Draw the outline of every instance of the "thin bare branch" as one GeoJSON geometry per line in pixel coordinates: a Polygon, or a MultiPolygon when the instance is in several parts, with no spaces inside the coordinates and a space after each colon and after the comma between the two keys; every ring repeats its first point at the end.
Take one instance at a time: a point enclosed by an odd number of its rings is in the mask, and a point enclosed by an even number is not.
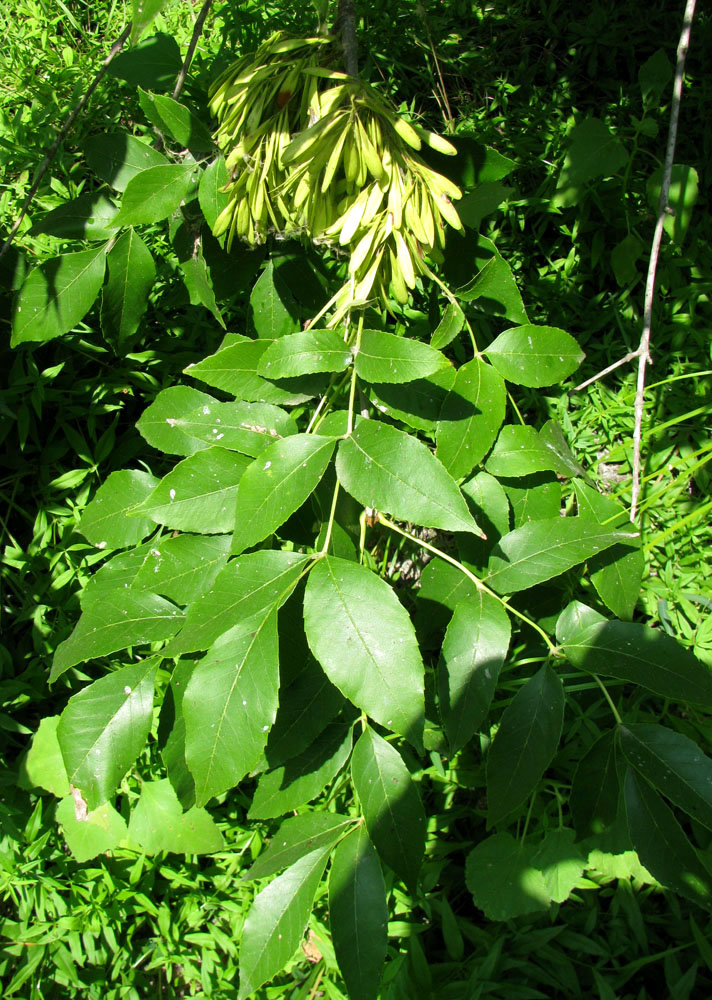
{"type": "Polygon", "coordinates": [[[651,363],[650,352],[650,343],[656,274],[664,222],[668,207],[669,190],[675,151],[685,63],[696,4],[696,0],[687,0],[678,48],[668,138],[656,227],[652,243],[645,293],[643,330],[638,351],[638,368],[633,445],[632,494],[630,520],[635,522],[640,491],[642,425],[643,420],[646,364],[651,363]]]}
{"type": "Polygon", "coordinates": [[[214,0],[205,0],[205,1],[197,17],[190,43],[188,47],[183,65],[178,76],[172,97],[177,99],[184,85],[201,32],[213,1],[214,0]]]}
{"type": "Polygon", "coordinates": [[[348,74],[354,77],[358,76],[358,48],[356,30],[356,12],[354,0],[339,0],[335,28],[341,35],[345,69],[348,74]]]}
{"type": "Polygon", "coordinates": [[[19,215],[12,228],[7,238],[0,249],[0,259],[4,256],[12,243],[46,172],[57,153],[61,144],[73,126],[74,122],[85,106],[115,57],[122,49],[132,30],[132,24],[129,23],[113,45],[94,79],[60,128],[55,139],[39,167],[33,183],[23,205],[19,215]]]}
{"type": "Polygon", "coordinates": [[[628,363],[638,356],[638,348],[634,351],[630,352],[593,376],[573,388],[570,392],[579,392],[586,388],[590,385],[599,380],[618,368],[628,363]]]}

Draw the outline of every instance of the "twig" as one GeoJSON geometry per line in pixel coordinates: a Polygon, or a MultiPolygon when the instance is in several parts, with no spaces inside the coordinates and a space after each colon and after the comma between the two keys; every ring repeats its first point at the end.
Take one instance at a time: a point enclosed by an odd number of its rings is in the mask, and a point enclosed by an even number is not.
{"type": "Polygon", "coordinates": [[[356,12],[354,0],[339,0],[335,28],[341,35],[345,69],[348,74],[354,77],[358,76],[358,49],[356,31],[356,12]]]}
{"type": "Polygon", "coordinates": [[[21,211],[8,236],[0,249],[0,259],[5,255],[15,237],[44,176],[59,148],[75,121],[106,72],[110,64],[123,47],[132,30],[132,24],[129,23],[114,44],[101,66],[93,81],[60,128],[56,138],[41,163],[33,183],[22,207],[21,211]]]}
{"type": "Polygon", "coordinates": [[[638,348],[634,351],[630,352],[593,376],[573,388],[570,392],[579,392],[586,388],[590,385],[599,380],[618,368],[628,363],[638,356],[638,348]]]}
{"type": "Polygon", "coordinates": [[[652,244],[646,284],[643,329],[638,352],[638,368],[633,445],[632,493],[630,520],[635,522],[640,489],[641,443],[645,385],[646,364],[651,361],[649,351],[656,272],[662,237],[663,227],[668,206],[669,191],[674,157],[681,99],[684,68],[696,4],[696,0],[687,0],[678,48],[668,138],[656,226],[652,244]]]}
{"type": "Polygon", "coordinates": [[[197,17],[190,43],[188,47],[183,65],[178,76],[172,97],[176,100],[182,89],[204,24],[212,4],[213,0],[205,0],[205,1],[197,17]]]}
{"type": "Polygon", "coordinates": [[[423,3],[418,0],[416,7],[416,11],[417,15],[422,21],[426,31],[430,48],[436,68],[438,80],[435,85],[434,94],[437,100],[447,128],[450,133],[454,133],[455,129],[455,124],[448,98],[444,80],[434,43],[426,11],[423,3]],[[438,84],[439,80],[440,95],[437,94],[438,84]]]}

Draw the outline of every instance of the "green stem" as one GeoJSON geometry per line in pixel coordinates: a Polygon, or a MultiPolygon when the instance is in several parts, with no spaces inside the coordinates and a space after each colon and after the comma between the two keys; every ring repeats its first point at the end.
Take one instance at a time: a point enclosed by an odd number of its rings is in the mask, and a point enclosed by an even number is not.
{"type": "Polygon", "coordinates": [[[524,426],[525,422],[517,405],[510,391],[507,389],[507,395],[510,403],[515,412],[517,417],[522,425],[524,426]]]}
{"type": "Polygon", "coordinates": [[[418,538],[400,527],[378,512],[378,519],[380,523],[454,566],[468,578],[481,591],[487,594],[496,600],[508,611],[536,631],[544,641],[551,655],[556,654],[556,647],[547,634],[538,624],[514,607],[505,599],[492,590],[481,580],[456,559],[425,540],[418,538]]]}
{"type": "MultiPolygon", "coordinates": [[[[351,436],[353,429],[355,393],[357,380],[355,363],[352,369],[348,408],[348,417],[347,436],[351,436]]],[[[359,319],[355,345],[355,354],[357,354],[360,347],[360,343],[364,320],[362,312],[359,319]]]]}
{"type": "Polygon", "coordinates": [[[615,719],[618,725],[622,724],[622,719],[605,686],[598,676],[599,675],[593,674],[594,678],[604,695],[611,709],[615,719]]]}
{"type": "Polygon", "coordinates": [[[321,551],[321,555],[326,555],[330,543],[336,508],[340,487],[339,481],[337,480],[334,489],[326,535],[321,551]]]}
{"type": "Polygon", "coordinates": [[[524,843],[527,833],[533,807],[534,802],[536,797],[536,791],[531,796],[524,824],[524,827],[521,834],[520,841],[522,843],[524,843]]]}
{"type": "Polygon", "coordinates": [[[471,325],[456,297],[438,275],[428,267],[425,272],[439,287],[450,303],[458,307],[463,313],[465,325],[468,331],[475,356],[480,356],[473,330],[471,325]]]}

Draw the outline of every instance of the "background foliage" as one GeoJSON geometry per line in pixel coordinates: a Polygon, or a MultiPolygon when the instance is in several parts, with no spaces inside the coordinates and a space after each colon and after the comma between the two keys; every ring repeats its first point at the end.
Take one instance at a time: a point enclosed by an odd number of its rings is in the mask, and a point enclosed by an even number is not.
{"type": "MultiPolygon", "coordinates": [[[[243,787],[211,808],[226,849],[197,859],[122,851],[87,862],[68,855],[54,820],[54,799],[32,787],[21,757],[41,718],[59,714],[77,683],[104,673],[83,667],[71,686],[46,686],[52,656],[78,620],[80,592],[107,554],[76,528],[88,503],[112,472],[132,467],[160,477],[169,467],[134,428],[161,389],[181,383],[183,369],[218,349],[226,329],[249,333],[256,325],[254,283],[266,259],[262,251],[237,251],[228,271],[210,268],[214,297],[186,278],[186,253],[172,228],[160,224],[141,232],[157,268],[148,308],[127,340],[109,335],[98,308],[81,318],[72,333],[40,346],[3,347],[3,553],[2,750],[6,764],[1,812],[5,943],[0,971],[8,996],[237,995],[238,934],[256,890],[240,876],[278,826],[275,820],[247,821],[253,790],[243,787]]],[[[493,240],[516,274],[531,320],[569,330],[587,353],[581,379],[637,344],[652,209],[646,185],[661,155],[667,119],[667,90],[645,102],[638,73],[661,48],[671,62],[680,14],[667,6],[595,4],[583,18],[560,5],[509,4],[476,11],[456,2],[427,9],[369,2],[360,36],[363,74],[436,129],[448,121],[516,162],[517,170],[462,200],[462,216],[493,240]],[[577,170],[576,145],[590,140],[580,123],[593,116],[614,136],[618,168],[613,174],[577,170]]],[[[482,756],[474,751],[452,758],[433,749],[429,758],[405,757],[425,799],[428,818],[426,857],[418,889],[389,875],[389,959],[382,995],[485,996],[656,996],[663,978],[672,996],[686,997],[709,988],[712,963],[707,912],[657,884],[633,856],[599,847],[584,872],[580,849],[568,844],[570,889],[547,885],[548,910],[516,916],[500,912],[503,885],[465,889],[465,856],[485,835],[482,756]]],[[[709,137],[698,125],[709,118],[709,78],[700,59],[711,27],[704,11],[694,25],[677,160],[697,169],[700,195],[684,239],[665,243],[654,332],[656,384],[649,388],[643,523],[646,572],[635,619],[654,624],[709,664],[709,422],[709,137]]],[[[0,150],[4,179],[0,200],[1,224],[8,229],[62,115],[86,87],[108,38],[119,34],[126,11],[102,5],[23,3],[5,27],[13,41],[4,54],[0,150]]],[[[131,79],[106,78],[46,177],[16,249],[1,262],[8,288],[18,288],[30,266],[79,247],[74,237],[43,232],[43,214],[92,189],[91,136],[120,127],[155,141],[152,120],[131,79]]],[[[628,494],[633,377],[626,369],[583,394],[518,386],[515,401],[528,424],[557,419],[583,468],[625,505],[628,494]]],[[[540,835],[538,850],[569,824],[569,788],[584,747],[599,746],[598,770],[607,750],[596,739],[610,727],[610,710],[595,683],[574,671],[560,674],[567,690],[566,740],[530,817],[522,816],[517,835],[530,824],[540,835]]],[[[254,47],[274,29],[313,30],[313,12],[281,3],[216,7],[199,44],[184,98],[204,123],[207,82],[237,53],[254,47]]],[[[309,921],[314,951],[295,960],[264,996],[345,995],[329,939],[325,885],[309,921]]],[[[657,720],[706,748],[711,735],[706,715],[624,688],[619,693],[636,724],[657,720]]],[[[305,284],[301,246],[276,244],[267,251],[294,293],[298,318],[311,316],[324,300],[318,277],[305,284]]],[[[523,681],[540,669],[525,636],[516,635],[501,678],[494,727],[508,706],[522,705],[523,681]]],[[[405,594],[412,551],[379,529],[369,538],[369,564],[405,594]]],[[[169,77],[178,68],[192,28],[190,5],[170,4],[153,26],[178,42],[166,57],[169,77]]],[[[529,613],[549,626],[569,595],[595,600],[590,579],[574,574],[529,613]]],[[[355,806],[349,781],[338,781],[327,793],[329,809],[349,814],[355,806]]],[[[409,331],[424,332],[432,327],[433,304],[423,297],[407,318],[409,331]]],[[[472,266],[459,244],[445,275],[455,285],[473,278],[472,266]]],[[[146,754],[125,793],[134,802],[153,765],[146,754]]],[[[700,816],[685,825],[704,855],[710,844],[700,816]]],[[[494,339],[498,323],[481,310],[476,318],[483,342],[494,339]]],[[[501,831],[496,848],[518,859],[517,841],[501,831]]],[[[1,302],[8,331],[11,296],[1,302]]]]}

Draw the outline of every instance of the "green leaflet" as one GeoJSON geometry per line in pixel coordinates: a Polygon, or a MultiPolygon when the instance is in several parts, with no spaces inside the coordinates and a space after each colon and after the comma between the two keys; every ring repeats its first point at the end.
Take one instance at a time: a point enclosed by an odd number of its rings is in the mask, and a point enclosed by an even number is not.
{"type": "Polygon", "coordinates": [[[415,886],[422,862],[425,845],[426,818],[417,788],[399,752],[369,727],[364,730],[355,747],[352,759],[352,777],[363,811],[368,831],[382,859],[411,887],[415,886]]]}
{"type": "Polygon", "coordinates": [[[355,820],[351,817],[325,812],[309,812],[286,819],[280,826],[268,847],[258,857],[249,870],[243,877],[252,880],[268,877],[290,866],[305,855],[323,847],[332,847],[353,827],[355,820]]]}
{"type": "Polygon", "coordinates": [[[491,920],[508,920],[520,915],[547,909],[551,902],[560,903],[566,900],[577,883],[585,867],[585,860],[574,843],[573,831],[565,829],[549,831],[538,845],[529,840],[517,841],[508,833],[495,834],[480,842],[468,856],[466,870],[466,880],[475,902],[491,920]]]}
{"type": "Polygon", "coordinates": [[[624,167],[628,160],[628,153],[624,145],[612,135],[607,126],[597,118],[586,118],[575,126],[569,137],[569,146],[564,164],[557,182],[557,191],[553,204],[559,207],[566,207],[578,204],[588,183],[599,177],[608,177],[616,173],[624,167]]]}
{"type": "Polygon", "coordinates": [[[101,324],[104,335],[121,348],[128,343],[137,331],[148,304],[148,297],[157,275],[153,257],[143,241],[130,226],[119,238],[107,257],[108,280],[102,291],[101,324]]]}
{"type": "Polygon", "coordinates": [[[193,651],[209,649],[218,637],[232,630],[235,637],[238,629],[249,632],[261,623],[275,608],[279,608],[286,600],[306,567],[308,556],[288,552],[261,550],[230,562],[219,574],[214,583],[201,600],[192,604],[187,611],[183,630],[167,648],[167,655],[174,656],[193,651]]]}
{"type": "MultiPolygon", "coordinates": [[[[488,257],[476,275],[461,287],[454,290],[457,297],[466,302],[477,301],[479,307],[488,313],[504,317],[512,322],[519,323],[527,323],[528,319],[517,283],[509,263],[503,258],[492,241],[481,235],[477,235],[475,256],[478,261],[488,257]]],[[[462,250],[456,252],[461,255],[462,250]]]]}
{"type": "Polygon", "coordinates": [[[195,189],[198,181],[197,169],[194,165],[187,163],[154,166],[144,170],[130,179],[125,189],[120,210],[113,220],[114,228],[158,222],[172,214],[195,189]]]}
{"type": "Polygon", "coordinates": [[[444,467],[421,441],[388,425],[373,421],[362,420],[351,435],[339,445],[336,462],[337,475],[344,488],[362,504],[391,514],[400,519],[431,527],[438,527],[446,530],[480,532],[469,512],[465,501],[455,483],[444,467]]]}
{"type": "Polygon", "coordinates": [[[135,87],[139,86],[155,90],[163,90],[172,89],[182,64],[181,52],[174,36],[158,31],[134,45],[143,27],[157,14],[157,0],[148,0],[148,4],[142,5],[135,36],[132,33],[132,45],[130,49],[119,54],[109,66],[108,75],[125,81],[135,87]]]}
{"type": "Polygon", "coordinates": [[[338,965],[347,987],[350,1000],[375,1000],[379,993],[381,974],[386,955],[388,914],[385,886],[377,854],[363,825],[359,826],[340,842],[334,854],[329,877],[329,922],[338,965]]]}
{"type": "Polygon", "coordinates": [[[208,404],[202,404],[173,418],[175,427],[182,433],[198,440],[206,447],[214,445],[254,457],[277,440],[297,433],[296,423],[285,411],[274,405],[248,402],[219,402],[215,400],[208,404]]]}
{"type": "Polygon", "coordinates": [[[578,368],[584,357],[584,353],[573,338],[565,331],[551,327],[528,324],[507,330],[500,334],[484,352],[501,376],[509,382],[536,388],[552,385],[561,381],[578,368]]]}
{"type": "Polygon", "coordinates": [[[101,192],[91,192],[77,197],[44,215],[39,222],[34,223],[30,231],[31,235],[45,233],[66,239],[107,240],[111,235],[111,223],[118,210],[114,204],[101,192]]]}
{"type": "Polygon", "coordinates": [[[366,382],[375,383],[397,383],[408,382],[430,376],[440,369],[448,367],[449,363],[443,355],[432,347],[415,340],[376,330],[362,330],[359,349],[354,362],[357,375],[366,382]]]}
{"type": "Polygon", "coordinates": [[[244,632],[238,624],[236,636],[229,632],[220,638],[193,670],[182,700],[182,712],[185,724],[185,758],[195,783],[196,805],[203,806],[212,798],[235,786],[258,763],[277,712],[279,678],[276,615],[273,611],[253,632],[244,632]]]}
{"type": "Polygon", "coordinates": [[[562,650],[573,665],[589,673],[611,676],[637,684],[666,698],[707,707],[712,706],[712,676],[708,668],[691,653],[669,636],[642,624],[608,621],[584,605],[574,601],[561,615],[557,624],[557,637],[562,650]]]}
{"type": "Polygon", "coordinates": [[[443,403],[456,378],[456,369],[449,367],[439,369],[427,378],[405,383],[376,383],[371,388],[371,397],[378,411],[397,420],[401,420],[414,429],[423,431],[430,435],[434,434],[443,403]]]}
{"type": "Polygon", "coordinates": [[[486,463],[486,471],[497,477],[515,477],[520,478],[537,472],[552,471],[567,478],[572,473],[569,467],[534,427],[519,425],[505,425],[501,429],[494,447],[486,463]]]}
{"type": "Polygon", "coordinates": [[[69,332],[87,313],[97,298],[104,279],[106,264],[106,246],[62,255],[51,259],[33,269],[27,277],[17,297],[12,316],[11,347],[27,342],[45,342],[69,332]]]}
{"type": "Polygon", "coordinates": [[[466,882],[475,902],[491,920],[507,920],[524,914],[548,909],[549,897],[543,875],[533,864],[535,847],[528,842],[516,841],[510,834],[502,832],[491,836],[481,841],[468,855],[466,869],[466,882]]]}
{"type": "Polygon", "coordinates": [[[351,722],[336,721],[332,723],[298,756],[289,760],[284,764],[261,775],[248,814],[250,819],[266,819],[281,816],[296,809],[317,797],[345,765],[351,753],[353,740],[351,722]]]}
{"type": "Polygon", "coordinates": [[[42,787],[60,799],[70,794],[69,781],[57,736],[57,728],[60,720],[60,716],[52,716],[42,719],[34,735],[31,746],[20,767],[20,782],[23,787],[42,787]]]}
{"type": "Polygon", "coordinates": [[[145,91],[139,87],[138,94],[140,105],[146,116],[159,130],[170,135],[182,146],[194,152],[211,152],[214,148],[214,142],[211,135],[201,120],[184,105],[170,97],[145,91]]]}
{"type": "Polygon", "coordinates": [[[131,584],[137,590],[148,590],[166,597],[181,605],[187,605],[210,589],[218,574],[225,566],[229,554],[230,535],[199,535],[183,534],[176,537],[166,536],[152,544],[142,565],[131,584]]]}
{"type": "Polygon", "coordinates": [[[360,709],[377,722],[406,737],[418,748],[422,745],[423,719],[423,666],[413,628],[407,613],[389,586],[375,574],[355,563],[327,555],[319,561],[311,572],[307,584],[304,602],[305,631],[312,651],[333,684],[360,709]]]}
{"type": "Polygon", "coordinates": [[[183,716],[182,705],[184,694],[193,671],[197,665],[195,660],[183,659],[178,661],[173,671],[170,684],[164,696],[159,719],[158,734],[158,741],[162,759],[169,779],[183,808],[190,809],[195,803],[195,781],[188,768],[185,757],[185,721],[183,716]]]}
{"type": "Polygon", "coordinates": [[[288,335],[272,342],[260,359],[257,370],[259,375],[265,378],[276,379],[292,377],[320,372],[341,372],[353,361],[351,351],[345,344],[342,336],[336,330],[310,330],[288,335]]]}
{"type": "Polygon", "coordinates": [[[482,591],[477,591],[474,595],[458,603],[444,639],[438,669],[440,708],[444,728],[453,753],[462,748],[480,727],[485,720],[509,646],[511,627],[507,613],[498,601],[482,591]]]}
{"type": "Polygon", "coordinates": [[[178,419],[180,415],[188,413],[200,407],[213,405],[216,401],[214,397],[189,386],[171,386],[161,391],[139,419],[136,426],[140,433],[148,443],[157,449],[168,454],[187,456],[208,448],[209,444],[185,434],[178,426],[178,419]]]}
{"type": "MultiPolygon", "coordinates": [[[[632,539],[625,545],[616,546],[591,560],[590,566],[591,578],[597,592],[606,605],[619,619],[631,620],[640,592],[645,562],[639,539],[632,539]]],[[[617,527],[628,520],[622,505],[600,493],[575,478],[573,484],[577,499],[579,512],[594,516],[601,523],[609,527],[617,527]]]]}
{"type": "Polygon", "coordinates": [[[187,457],[164,477],[142,504],[134,508],[133,513],[144,516],[171,529],[209,534],[230,532],[235,526],[235,498],[242,475],[250,464],[249,458],[219,447],[210,447],[187,457]]]}
{"type": "Polygon", "coordinates": [[[298,434],[275,442],[267,447],[245,471],[236,494],[235,530],[233,535],[232,552],[238,553],[264,539],[273,532],[308,499],[322,477],[331,458],[336,444],[335,440],[314,435],[298,434]]]}
{"type": "Polygon", "coordinates": [[[567,570],[617,543],[637,537],[637,533],[611,531],[601,526],[597,520],[581,516],[567,518],[559,517],[527,523],[504,536],[496,545],[490,557],[487,583],[499,593],[511,593],[523,590],[562,574],[567,570]]]}
{"type": "Polygon", "coordinates": [[[144,544],[115,555],[101,566],[87,582],[80,596],[81,611],[87,611],[92,606],[104,601],[114,591],[123,591],[132,587],[139,572],[144,565],[151,551],[152,547],[150,541],[144,544]]]}
{"type": "Polygon", "coordinates": [[[148,473],[137,470],[120,470],[110,474],[85,509],[79,522],[78,529],[90,542],[100,548],[121,548],[137,544],[155,530],[155,523],[148,518],[128,518],[126,513],[145,499],[157,485],[158,480],[148,473]]]}
{"type": "Polygon", "coordinates": [[[499,477],[499,481],[512,506],[513,524],[515,528],[532,521],[538,521],[558,516],[561,508],[562,489],[557,477],[552,472],[542,472],[509,479],[499,477]]]}
{"type": "Polygon", "coordinates": [[[167,0],[131,0],[131,13],[132,27],[130,39],[132,46],[138,41],[142,34],[166,4],[167,0]]]}
{"type": "Polygon", "coordinates": [[[454,302],[448,304],[444,311],[441,319],[431,338],[431,346],[437,350],[441,350],[450,344],[460,332],[464,326],[465,318],[463,310],[454,302]]]}
{"type": "Polygon", "coordinates": [[[708,910],[712,909],[712,878],[671,811],[644,779],[638,776],[633,768],[627,767],[624,784],[625,803],[631,839],[643,865],[664,885],[708,910]]]}
{"type": "Polygon", "coordinates": [[[591,747],[579,763],[574,775],[570,799],[570,805],[577,834],[579,839],[602,833],[604,829],[612,825],[616,818],[620,790],[616,766],[615,734],[612,730],[601,736],[591,747]]]}
{"type": "Polygon", "coordinates": [[[227,205],[228,201],[228,195],[222,189],[228,181],[228,173],[223,156],[218,156],[201,174],[198,193],[199,204],[209,228],[213,229],[217,218],[227,205]]]}
{"type": "Polygon", "coordinates": [[[309,649],[304,630],[303,611],[303,591],[299,588],[280,611],[279,620],[280,642],[280,703],[275,721],[270,731],[264,755],[270,767],[275,767],[302,753],[337,715],[345,703],[343,695],[329,680],[309,649]]]}
{"type": "Polygon", "coordinates": [[[330,847],[315,850],[301,858],[258,894],[245,921],[241,938],[240,959],[240,983],[238,1000],[246,1000],[254,995],[257,989],[285,966],[298,947],[308,920],[315,894],[325,868],[330,847]]]}
{"type": "Polygon", "coordinates": [[[164,155],[147,143],[126,132],[102,132],[85,139],[84,150],[89,166],[100,179],[106,182],[117,191],[124,191],[128,183],[133,177],[152,166],[168,165],[168,161],[164,155]]]}
{"type": "Polygon", "coordinates": [[[487,767],[488,828],[497,824],[525,802],[538,783],[557,750],[563,725],[564,699],[563,687],[559,678],[546,663],[518,692],[503,714],[500,725],[489,752],[487,767]]]}
{"type": "Polygon", "coordinates": [[[69,780],[74,787],[80,789],[90,811],[108,800],[143,748],[151,725],[155,679],[158,663],[152,659],[138,664],[125,667],[91,683],[70,699],[58,722],[57,735],[69,780]]]}
{"type": "Polygon", "coordinates": [[[275,268],[273,261],[268,261],[262,273],[253,288],[250,297],[251,323],[259,339],[274,340],[298,331],[301,327],[297,315],[297,306],[289,289],[275,268]]]}
{"type": "Polygon", "coordinates": [[[127,830],[125,819],[108,803],[104,803],[78,818],[76,805],[73,798],[70,794],[58,804],[56,811],[56,819],[62,830],[69,849],[77,862],[82,863],[116,848],[126,838],[127,830]]]}
{"type": "Polygon", "coordinates": [[[180,261],[184,284],[189,296],[191,305],[202,305],[211,313],[223,329],[225,329],[225,323],[220,309],[217,304],[211,273],[203,255],[202,241],[194,247],[190,256],[180,261]]]}
{"type": "Polygon", "coordinates": [[[492,366],[476,358],[459,368],[454,383],[443,404],[437,427],[437,444],[436,455],[444,464],[451,476],[456,479],[469,475],[487,453],[496,439],[505,415],[506,391],[504,382],[492,366]]]}
{"type": "Polygon", "coordinates": [[[257,369],[263,355],[272,343],[272,339],[253,340],[243,338],[227,345],[211,356],[186,368],[185,372],[213,387],[218,388],[242,400],[281,405],[296,405],[312,397],[319,389],[305,385],[307,379],[299,379],[296,385],[293,381],[274,384],[258,375],[257,369]]]}
{"type": "Polygon", "coordinates": [[[114,601],[114,595],[121,592],[113,591],[105,600],[93,602],[81,616],[72,634],[58,646],[54,656],[49,680],[51,684],[69,668],[86,660],[108,655],[128,647],[165,639],[174,635],[183,623],[182,613],[175,605],[154,594],[124,590],[119,600],[114,601]]]}
{"type": "Polygon", "coordinates": [[[619,736],[621,749],[627,761],[637,772],[660,792],[703,825],[712,828],[712,760],[704,754],[694,742],[685,736],[659,725],[643,724],[627,724],[619,727],[619,736]]]}

